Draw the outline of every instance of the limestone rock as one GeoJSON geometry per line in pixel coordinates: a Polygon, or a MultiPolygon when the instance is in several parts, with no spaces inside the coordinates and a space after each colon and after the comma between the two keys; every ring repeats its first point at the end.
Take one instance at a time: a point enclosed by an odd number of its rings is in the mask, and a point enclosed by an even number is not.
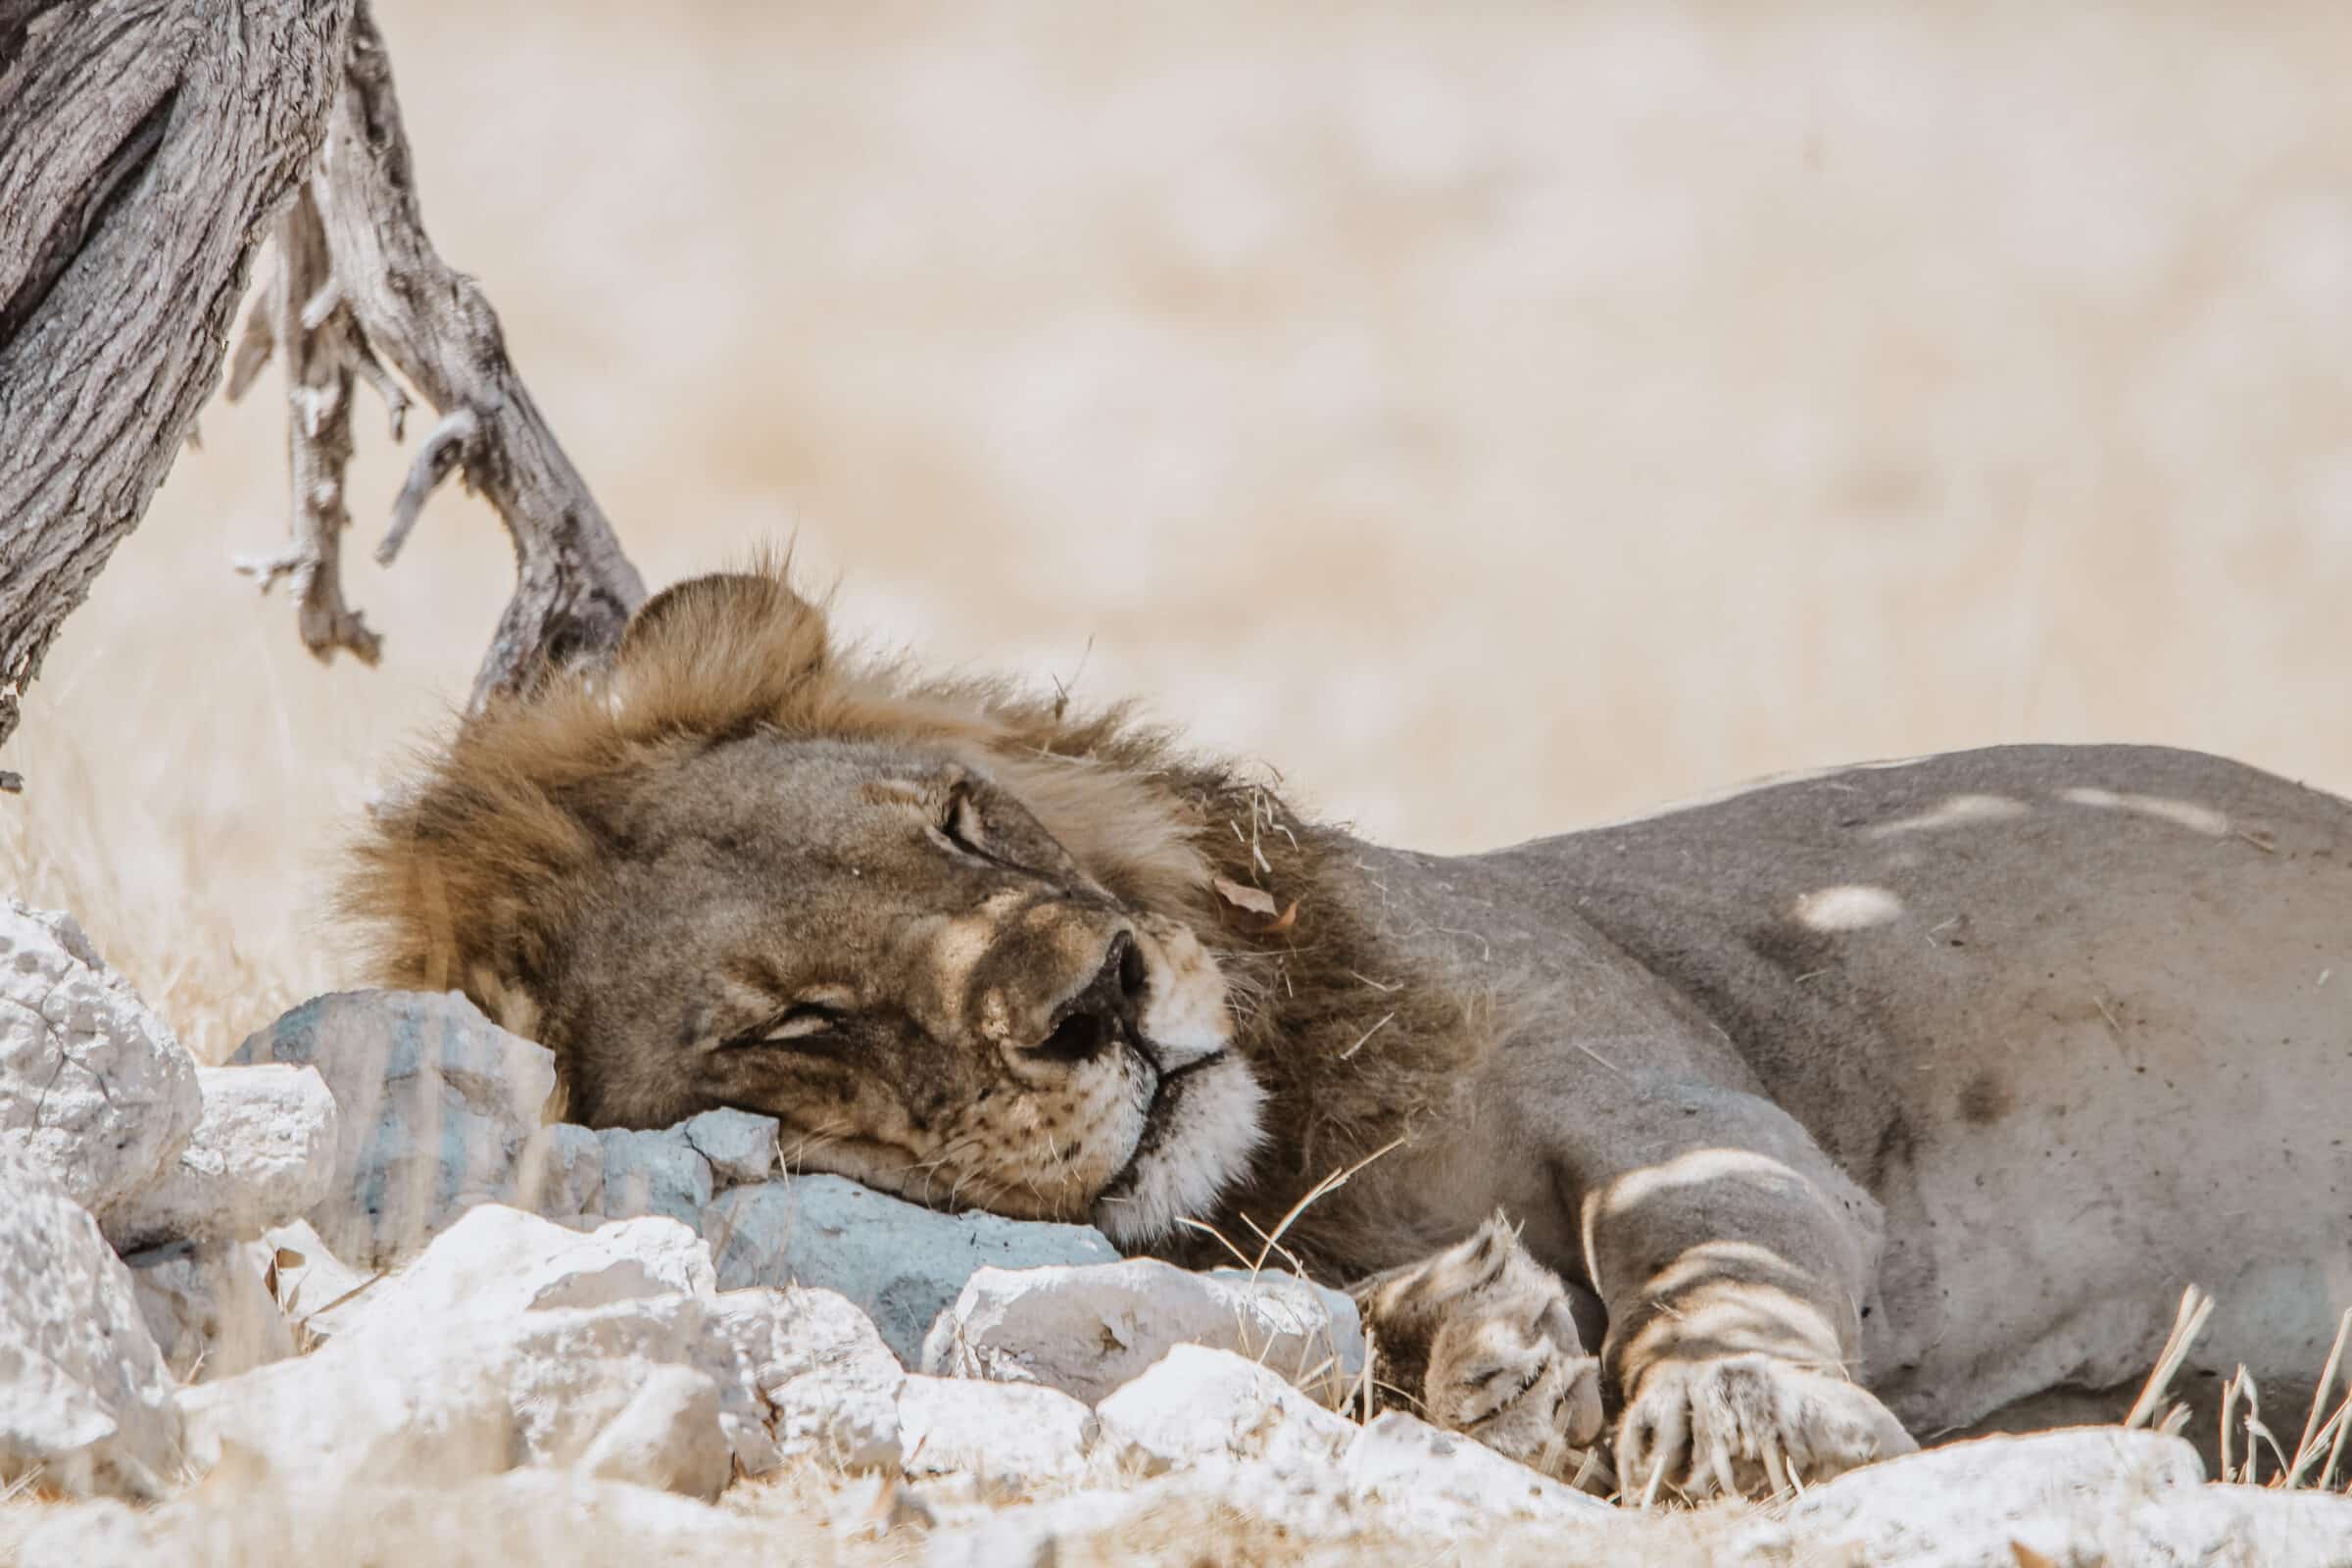
{"type": "Polygon", "coordinates": [[[0,1485],[37,1465],[46,1484],[71,1493],[102,1492],[141,1498],[159,1494],[174,1468],[181,1432],[170,1373],[138,1304],[130,1272],[102,1237],[96,1222],[40,1164],[14,1151],[0,1151],[0,1485]]]}
{"type": "Polygon", "coordinates": [[[0,1151],[17,1150],[57,1182],[72,1200],[103,1218],[162,1176],[196,1125],[202,1107],[194,1063],[171,1030],[99,956],[71,915],[0,901],[0,1000],[12,1004],[0,1006],[0,1151]]]}
{"type": "Polygon", "coordinates": [[[755,1474],[790,1458],[810,1453],[848,1469],[892,1465],[901,1453],[897,1402],[906,1376],[865,1314],[846,1298],[831,1291],[749,1289],[723,1293],[714,1299],[719,1322],[749,1368],[752,1384],[767,1407],[772,1451],[761,1464],[746,1458],[746,1470],[755,1474]]]}
{"type": "Polygon", "coordinates": [[[1021,1494],[1046,1485],[1074,1483],[1083,1476],[1098,1425],[1094,1412],[1069,1396],[1043,1387],[916,1376],[906,1378],[897,1399],[902,1470],[908,1478],[970,1477],[985,1490],[1021,1494]]]}
{"type": "Polygon", "coordinates": [[[527,1311],[603,1305],[667,1294],[711,1295],[715,1282],[707,1245],[690,1228],[657,1215],[611,1223],[586,1234],[506,1205],[485,1203],[467,1211],[415,1258],[337,1305],[307,1319],[314,1331],[328,1336],[368,1332],[370,1326],[406,1322],[499,1317],[527,1311]]]}
{"type": "Polygon", "coordinates": [[[725,1107],[695,1116],[678,1127],[688,1143],[708,1160],[717,1185],[731,1186],[762,1182],[774,1171],[779,1124],[775,1118],[725,1107]]]}
{"type": "Polygon", "coordinates": [[[704,1495],[720,1470],[760,1474],[806,1452],[850,1464],[882,1464],[898,1454],[895,1397],[904,1375],[859,1312],[829,1293],[752,1290],[715,1297],[670,1294],[590,1307],[380,1312],[313,1354],[181,1392],[191,1459],[209,1469],[229,1453],[312,1492],[391,1476],[410,1484],[445,1486],[514,1467],[590,1465],[704,1495]],[[682,1369],[710,1382],[716,1399],[703,1398],[700,1384],[664,1369],[682,1369]]]}
{"type": "Polygon", "coordinates": [[[1330,1398],[1351,1387],[1362,1365],[1363,1340],[1353,1305],[1347,1298],[1289,1275],[1198,1274],[1150,1258],[1085,1266],[979,1271],[936,1322],[923,1346],[920,1366],[927,1374],[1040,1383],[1094,1401],[1145,1372],[1177,1345],[1194,1344],[1234,1350],[1330,1398]]]}
{"type": "Polygon", "coordinates": [[[370,1288],[381,1277],[378,1271],[357,1271],[337,1257],[307,1220],[296,1220],[265,1231],[261,1245],[269,1250],[276,1280],[276,1300],[296,1328],[352,1299],[358,1292],[370,1288]]]}
{"type": "Polygon", "coordinates": [[[197,1069],[203,1111],[188,1141],[155,1185],[112,1208],[102,1224],[110,1241],[126,1252],[174,1241],[250,1240],[310,1210],[325,1198],[334,1178],[337,1108],[323,1079],[314,1069],[270,1064],[197,1069]]]}
{"type": "MultiPolygon", "coordinates": [[[[624,1427],[613,1446],[639,1449],[655,1422],[643,1408],[629,1414],[640,1390],[664,1366],[700,1372],[725,1395],[730,1384],[752,1430],[765,1426],[725,1336],[711,1333],[709,1310],[696,1297],[673,1296],[589,1308],[557,1309],[503,1317],[379,1321],[367,1333],[342,1335],[310,1355],[181,1392],[190,1458],[209,1469],[230,1451],[259,1462],[287,1486],[318,1491],[390,1476],[418,1485],[450,1485],[518,1465],[564,1466],[581,1461],[615,1421],[624,1427]]],[[[672,1469],[697,1490],[706,1478],[683,1452],[672,1469]]],[[[692,1438],[671,1424],[673,1442],[692,1438]]]]}
{"type": "Polygon", "coordinates": [[[135,1510],[112,1503],[47,1508],[10,1555],[4,1513],[0,1515],[0,1558],[22,1568],[257,1568],[261,1565],[370,1563],[461,1568],[539,1568],[543,1565],[672,1565],[828,1562],[836,1556],[813,1529],[790,1519],[723,1511],[691,1498],[569,1470],[522,1469],[450,1488],[376,1481],[325,1493],[277,1486],[265,1474],[251,1486],[208,1485],[163,1508],[135,1510]]]}
{"type": "Polygon", "coordinates": [[[270,1253],[266,1244],[211,1241],[176,1243],[126,1256],[137,1303],[172,1376],[182,1382],[228,1377],[295,1354],[294,1328],[266,1285],[270,1253]]]}
{"type": "MultiPolygon", "coordinates": [[[[1794,1549],[1807,1558],[1872,1564],[1932,1560],[1938,1565],[1992,1564],[2014,1568],[2013,1539],[2036,1550],[2055,1544],[2060,1561],[2071,1560],[2071,1542],[2167,1492],[2197,1488],[2203,1467],[2190,1444],[2180,1439],[2109,1427],[2086,1427],[2022,1436],[1997,1436],[1957,1443],[1872,1464],[1809,1489],[1775,1519],[1760,1520],[1739,1536],[1732,1557],[1794,1549]]],[[[2117,1560],[2149,1561],[2133,1554],[2117,1560]]]]}
{"type": "Polygon", "coordinates": [[[711,1166],[685,1135],[683,1124],[662,1131],[602,1130],[597,1135],[602,1145],[603,1193],[601,1210],[614,1218],[652,1214],[666,1215],[690,1226],[698,1225],[714,1190],[711,1166]]]}
{"type": "Polygon", "coordinates": [[[1353,1437],[1340,1466],[1350,1496],[1360,1502],[1387,1503],[1430,1526],[1446,1530],[1473,1530],[1480,1521],[1508,1516],[1595,1524],[1616,1516],[1610,1504],[1559,1484],[1463,1435],[1445,1431],[1403,1411],[1381,1413],[1353,1437]]]}
{"type": "Polygon", "coordinates": [[[721,1287],[797,1284],[837,1291],[867,1312],[894,1352],[910,1368],[921,1363],[923,1341],[941,1312],[982,1268],[1013,1269],[1113,1260],[1117,1250],[1092,1227],[1023,1222],[984,1213],[946,1214],[898,1200],[834,1175],[781,1179],[726,1192],[711,1207],[703,1228],[715,1247],[721,1287]]]}
{"type": "Polygon", "coordinates": [[[1117,1459],[1150,1476],[1209,1461],[1238,1460],[1307,1466],[1329,1465],[1348,1449],[1358,1430],[1353,1423],[1318,1404],[1270,1370],[1231,1351],[1180,1343],[1143,1374],[1103,1398],[1097,1407],[1101,1440],[1117,1459]]]}
{"type": "Polygon", "coordinates": [[[243,1043],[233,1059],[241,1063],[276,1061],[317,1067],[340,1110],[335,1176],[327,1198],[307,1216],[339,1256],[357,1266],[381,1267],[414,1250],[476,1202],[504,1199],[515,1190],[517,1156],[542,1123],[556,1081],[553,1054],[495,1026],[460,995],[347,991],[306,1002],[243,1043]]]}
{"type": "Polygon", "coordinates": [[[732,1477],[733,1456],[720,1423],[721,1398],[717,1383],[709,1374],[681,1365],[654,1367],[626,1403],[597,1435],[577,1464],[588,1475],[714,1500],[732,1477]]]}

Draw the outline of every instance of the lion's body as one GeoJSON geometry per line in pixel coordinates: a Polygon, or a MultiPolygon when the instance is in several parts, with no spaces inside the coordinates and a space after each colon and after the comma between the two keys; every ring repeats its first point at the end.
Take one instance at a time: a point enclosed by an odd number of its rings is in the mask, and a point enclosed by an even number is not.
{"type": "Polygon", "coordinates": [[[1500,1203],[1522,1218],[1538,1256],[1580,1274],[1574,1197],[1514,1125],[1528,1113],[1607,1118],[1642,1077],[1706,1078],[1757,1091],[1789,1112],[1884,1212],[1876,1299],[1863,1327],[1863,1379],[1921,1436],[1960,1429],[2056,1388],[2137,1389],[2190,1282],[2213,1292],[2220,1305],[2188,1367],[2210,1379],[2245,1363],[2277,1400],[2302,1398],[2352,1294],[2352,805],[2218,759],[2153,748],[2016,746],[1776,783],[1657,816],[1455,859],[1365,849],[1353,873],[1391,937],[1457,987],[1544,985],[1552,1008],[1482,1067],[1480,1089],[1423,1140],[1429,1169],[1400,1169],[1382,1194],[1430,1193],[1436,1211],[1396,1225],[1401,1261],[1418,1234],[1461,1234],[1500,1203]]]}
{"type": "Polygon", "coordinates": [[[1112,715],[834,657],[820,615],[772,576],[698,578],[646,607],[609,670],[571,676],[470,721],[362,846],[350,905],[381,931],[380,977],[403,986],[462,985],[494,1014],[555,1047],[574,1114],[599,1125],[662,1125],[723,1103],[777,1115],[791,1159],[928,1201],[1096,1223],[1132,1250],[1205,1250],[1200,1220],[1237,1241],[1264,1231],[1358,1295],[1432,1416],[1563,1474],[1612,1408],[1619,1468],[1700,1492],[1835,1472],[1926,1437],[2144,1373],[2186,1284],[2222,1299],[2195,1367],[2308,1377],[2352,1276],[2352,806],[2218,760],[2144,748],[2002,748],[1774,784],[1668,814],[1461,858],[1389,851],[1298,819],[1272,795],[1112,715]]]}

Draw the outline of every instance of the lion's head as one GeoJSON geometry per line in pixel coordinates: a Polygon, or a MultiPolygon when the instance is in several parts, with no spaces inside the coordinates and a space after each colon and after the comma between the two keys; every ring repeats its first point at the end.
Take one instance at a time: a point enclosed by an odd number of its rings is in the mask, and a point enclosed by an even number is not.
{"type": "Polygon", "coordinates": [[[1261,1090],[1232,1042],[1234,1006],[1203,895],[1210,873],[1197,846],[1208,823],[1182,764],[1117,716],[1080,721],[993,686],[928,684],[830,649],[822,614],[770,573],[699,578],[659,596],[638,614],[612,664],[472,718],[368,831],[347,902],[380,933],[379,977],[412,988],[462,987],[495,1018],[556,1050],[573,1118],[595,1126],[659,1127],[720,1105],[777,1116],[797,1160],[921,1200],[1095,1224],[1127,1245],[1157,1238],[1245,1171],[1259,1137],[1261,1090]]]}

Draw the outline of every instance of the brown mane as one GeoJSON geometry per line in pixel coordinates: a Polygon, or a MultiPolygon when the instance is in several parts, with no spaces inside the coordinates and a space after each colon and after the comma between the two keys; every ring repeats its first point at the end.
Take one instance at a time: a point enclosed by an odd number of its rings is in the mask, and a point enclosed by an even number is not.
{"type": "MultiPolygon", "coordinates": [[[[660,595],[640,612],[610,668],[563,673],[462,723],[445,746],[425,752],[406,789],[367,826],[342,887],[341,910],[371,935],[368,967],[377,983],[411,989],[458,989],[515,1033],[538,1037],[533,992],[607,838],[666,757],[763,728],[783,735],[951,743],[982,752],[993,773],[1099,882],[1136,908],[1183,919],[1217,957],[1233,986],[1238,1040],[1271,1097],[1270,1139],[1245,1204],[1266,1226],[1310,1186],[1396,1138],[1484,1045],[1490,1031],[1475,1009],[1424,984],[1330,885],[1329,866],[1350,842],[1339,831],[1298,822],[1278,798],[1226,763],[1195,758],[1122,706],[1089,713],[1002,680],[928,678],[902,662],[844,655],[831,644],[823,616],[773,569],[696,579],[660,595]],[[1272,920],[1218,894],[1216,881],[1264,890],[1285,913],[1272,920]]],[[[1336,1233],[1322,1251],[1350,1250],[1336,1233]]]]}

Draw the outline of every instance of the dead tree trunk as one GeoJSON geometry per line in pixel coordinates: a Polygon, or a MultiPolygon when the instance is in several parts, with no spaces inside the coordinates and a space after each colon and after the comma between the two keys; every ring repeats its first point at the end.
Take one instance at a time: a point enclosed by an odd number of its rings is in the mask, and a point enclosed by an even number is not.
{"type": "Polygon", "coordinates": [[[343,648],[372,662],[379,640],[343,599],[338,570],[354,383],[365,378],[389,404],[396,439],[408,397],[381,363],[387,359],[443,416],[421,447],[378,557],[390,561],[434,486],[454,470],[492,501],[514,538],[518,583],[474,686],[474,704],[522,685],[547,662],[591,656],[612,645],[644,590],[607,521],[506,358],[497,318],[476,286],[442,263],[423,231],[388,63],[365,0],[0,0],[0,743],[16,728],[20,699],[61,624],[141,515],[220,371],[231,318],[259,239],[277,238],[281,275],[256,307],[238,348],[230,391],[242,391],[274,348],[287,368],[293,524],[287,551],[246,566],[264,582],[292,579],[302,638],[322,659],[343,648]]]}

